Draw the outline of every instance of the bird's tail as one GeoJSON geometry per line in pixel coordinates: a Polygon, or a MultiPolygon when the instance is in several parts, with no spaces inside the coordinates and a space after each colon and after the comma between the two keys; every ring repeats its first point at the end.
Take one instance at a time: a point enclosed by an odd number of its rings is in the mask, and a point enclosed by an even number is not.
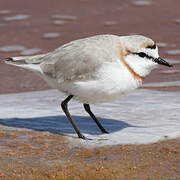
{"type": "Polygon", "coordinates": [[[28,69],[32,71],[39,71],[41,72],[40,64],[43,60],[43,57],[46,55],[44,54],[40,55],[30,56],[25,56],[13,57],[7,58],[3,61],[6,61],[4,62],[11,65],[18,66],[23,68],[28,69]]]}

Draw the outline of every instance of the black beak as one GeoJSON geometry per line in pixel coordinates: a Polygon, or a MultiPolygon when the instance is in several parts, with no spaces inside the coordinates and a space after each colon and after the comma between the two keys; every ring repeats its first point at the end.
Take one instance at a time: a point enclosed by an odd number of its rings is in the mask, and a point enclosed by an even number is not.
{"type": "Polygon", "coordinates": [[[154,59],[154,62],[158,63],[158,64],[170,67],[174,67],[172,66],[174,65],[170,64],[164,60],[159,57],[159,58],[154,59]]]}

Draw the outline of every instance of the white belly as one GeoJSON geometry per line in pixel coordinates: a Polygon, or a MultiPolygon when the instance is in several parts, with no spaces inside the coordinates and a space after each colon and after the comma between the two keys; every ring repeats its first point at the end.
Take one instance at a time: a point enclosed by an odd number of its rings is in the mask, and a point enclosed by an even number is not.
{"type": "Polygon", "coordinates": [[[133,78],[133,77],[130,73],[122,64],[112,63],[106,63],[96,72],[94,74],[94,79],[86,81],[77,81],[75,82],[62,84],[61,87],[63,86],[63,90],[67,91],[68,94],[70,94],[74,95],[76,99],[83,103],[87,103],[91,104],[102,103],[113,101],[126,95],[136,88],[140,86],[142,82],[138,80],[133,78]]]}

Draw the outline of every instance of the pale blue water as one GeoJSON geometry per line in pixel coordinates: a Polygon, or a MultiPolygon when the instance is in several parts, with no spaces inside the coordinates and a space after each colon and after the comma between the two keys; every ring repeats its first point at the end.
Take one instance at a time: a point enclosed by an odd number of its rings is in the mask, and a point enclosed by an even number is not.
{"type": "Polygon", "coordinates": [[[82,145],[90,147],[93,146],[99,146],[117,144],[130,144],[128,143],[137,144],[155,142],[161,139],[170,138],[174,138],[180,136],[180,92],[153,91],[140,89],[135,91],[130,95],[115,102],[91,106],[92,110],[101,122],[106,130],[110,133],[103,136],[93,121],[84,110],[82,104],[75,101],[69,102],[69,110],[82,133],[88,137],[94,139],[91,141],[85,141],[78,139],[71,125],[60,108],[60,103],[64,98],[63,94],[55,90],[42,91],[25,93],[0,95],[0,106],[1,114],[0,123],[4,125],[8,128],[9,127],[17,129],[34,129],[40,131],[46,131],[52,133],[62,134],[68,137],[71,144],[76,145],[82,145]]]}

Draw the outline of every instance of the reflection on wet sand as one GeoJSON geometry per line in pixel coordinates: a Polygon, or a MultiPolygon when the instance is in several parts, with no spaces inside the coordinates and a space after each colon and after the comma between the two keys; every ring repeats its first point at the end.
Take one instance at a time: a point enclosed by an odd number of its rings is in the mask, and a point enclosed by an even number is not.
{"type": "Polygon", "coordinates": [[[0,52],[6,53],[7,55],[7,53],[16,52],[21,52],[18,54],[23,55],[32,55],[37,53],[41,51],[43,49],[38,48],[28,49],[23,46],[19,45],[8,45],[6,46],[1,46],[0,48],[0,52]]]}
{"type": "Polygon", "coordinates": [[[10,16],[4,17],[5,22],[6,21],[10,21],[23,20],[28,19],[31,15],[22,14],[19,14],[17,15],[10,16]]]}
{"type": "Polygon", "coordinates": [[[137,1],[133,1],[132,4],[136,6],[144,6],[151,5],[153,3],[149,0],[135,0],[137,1]]]}
{"type": "Polygon", "coordinates": [[[66,20],[75,20],[79,18],[77,16],[69,15],[59,14],[56,14],[52,15],[52,18],[66,20]]]}
{"type": "Polygon", "coordinates": [[[180,49],[175,49],[173,50],[168,50],[167,53],[169,55],[175,55],[173,56],[177,55],[180,55],[180,49]]]}
{"type": "Polygon", "coordinates": [[[58,25],[64,25],[65,23],[65,21],[63,20],[55,20],[54,19],[53,24],[58,25]]]}
{"type": "Polygon", "coordinates": [[[179,24],[180,24],[180,19],[176,19],[176,23],[179,24]]]}
{"type": "Polygon", "coordinates": [[[162,48],[163,47],[168,47],[168,43],[164,42],[160,42],[156,43],[158,47],[162,48]]]}
{"type": "Polygon", "coordinates": [[[171,87],[179,87],[180,85],[180,81],[170,81],[166,82],[161,82],[147,83],[142,85],[142,88],[156,88],[171,87]]]}
{"type": "Polygon", "coordinates": [[[11,13],[11,10],[5,9],[4,10],[0,10],[0,15],[5,15],[11,13]]]}
{"type": "Polygon", "coordinates": [[[167,74],[180,73],[180,70],[164,70],[160,71],[160,73],[167,74]]]}
{"type": "Polygon", "coordinates": [[[20,52],[20,55],[32,55],[40,52],[42,49],[38,48],[34,49],[36,48],[32,49],[26,49],[20,52]]]}
{"type": "Polygon", "coordinates": [[[0,48],[0,52],[12,52],[25,50],[25,47],[20,45],[9,45],[5,46],[1,46],[0,48]]]}
{"type": "Polygon", "coordinates": [[[170,59],[164,59],[174,65],[178,64],[177,65],[179,64],[180,66],[180,60],[170,59]]]}
{"type": "Polygon", "coordinates": [[[54,32],[47,32],[49,33],[44,33],[42,37],[46,39],[48,39],[55,38],[60,36],[60,33],[54,32]]]}
{"type": "Polygon", "coordinates": [[[106,26],[110,26],[116,25],[120,24],[116,21],[105,21],[104,24],[106,26]]]}

